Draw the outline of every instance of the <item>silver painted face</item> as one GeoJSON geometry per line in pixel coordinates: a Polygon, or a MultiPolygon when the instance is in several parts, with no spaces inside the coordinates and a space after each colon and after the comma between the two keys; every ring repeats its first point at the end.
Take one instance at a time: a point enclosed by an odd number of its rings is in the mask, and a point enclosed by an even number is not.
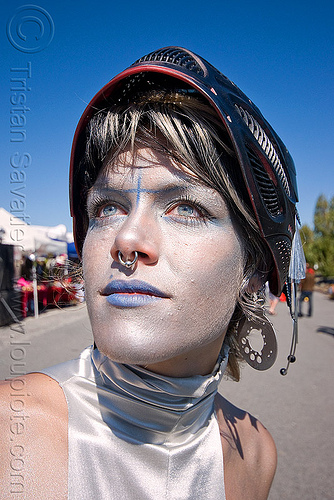
{"type": "Polygon", "coordinates": [[[90,223],[83,250],[83,263],[87,304],[95,341],[100,350],[114,361],[144,365],[160,373],[177,374],[180,363],[188,364],[191,374],[207,372],[215,363],[234,308],[242,280],[244,261],[243,247],[225,201],[217,191],[204,185],[191,174],[181,170],[166,157],[156,153],[151,148],[142,148],[133,158],[128,151],[121,154],[115,167],[104,166],[89,194],[87,201],[90,223]],[[138,252],[138,259],[130,269],[121,265],[118,258],[119,253],[130,262],[138,252]]]}

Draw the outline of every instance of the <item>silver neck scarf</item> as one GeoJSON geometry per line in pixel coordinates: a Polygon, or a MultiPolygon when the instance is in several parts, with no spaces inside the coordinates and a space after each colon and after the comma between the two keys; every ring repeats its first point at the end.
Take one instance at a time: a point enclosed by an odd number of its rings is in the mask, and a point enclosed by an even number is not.
{"type": "Polygon", "coordinates": [[[211,375],[182,378],[165,377],[136,366],[115,363],[95,349],[87,348],[79,358],[42,371],[59,382],[67,399],[69,415],[69,464],[68,499],[73,500],[117,500],[121,499],[132,500],[210,500],[225,499],[223,457],[219,428],[214,411],[214,399],[222,376],[227,364],[228,350],[224,350],[211,375]]]}

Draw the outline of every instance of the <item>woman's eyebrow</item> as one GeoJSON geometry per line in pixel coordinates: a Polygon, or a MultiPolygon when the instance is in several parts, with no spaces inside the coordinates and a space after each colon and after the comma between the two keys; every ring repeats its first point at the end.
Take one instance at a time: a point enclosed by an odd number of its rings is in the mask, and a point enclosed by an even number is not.
{"type": "Polygon", "coordinates": [[[101,187],[94,187],[90,190],[88,194],[88,198],[92,198],[96,195],[105,196],[109,196],[114,194],[122,196],[124,194],[134,193],[138,195],[140,193],[148,193],[166,195],[176,193],[183,193],[192,190],[198,186],[190,184],[177,185],[173,184],[164,186],[156,189],[146,188],[139,186],[132,188],[127,189],[121,188],[117,188],[105,186],[101,187]]]}

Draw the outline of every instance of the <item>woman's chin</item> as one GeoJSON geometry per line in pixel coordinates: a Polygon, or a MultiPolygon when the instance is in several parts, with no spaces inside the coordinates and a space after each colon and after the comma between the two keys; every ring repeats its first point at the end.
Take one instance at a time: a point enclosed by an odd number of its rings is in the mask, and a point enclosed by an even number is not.
{"type": "Polygon", "coordinates": [[[142,345],[137,348],[129,343],[125,346],[117,346],[109,341],[105,342],[96,340],[95,342],[100,352],[106,356],[111,360],[118,363],[145,366],[165,361],[176,356],[175,351],[171,352],[162,351],[161,346],[146,346],[142,345]]]}

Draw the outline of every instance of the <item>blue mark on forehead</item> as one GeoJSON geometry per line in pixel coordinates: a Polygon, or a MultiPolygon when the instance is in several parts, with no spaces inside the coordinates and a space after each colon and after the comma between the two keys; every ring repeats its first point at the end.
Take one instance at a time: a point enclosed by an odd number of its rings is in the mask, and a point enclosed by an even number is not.
{"type": "Polygon", "coordinates": [[[141,191],[142,174],[142,170],[140,167],[138,174],[137,190],[136,207],[137,208],[139,204],[141,191]]]}
{"type": "Polygon", "coordinates": [[[136,188],[128,189],[122,189],[122,192],[127,193],[136,193],[136,204],[135,209],[137,209],[139,205],[140,199],[142,193],[157,193],[161,192],[158,190],[142,188],[142,168],[138,168],[138,177],[137,186],[136,188]]]}

